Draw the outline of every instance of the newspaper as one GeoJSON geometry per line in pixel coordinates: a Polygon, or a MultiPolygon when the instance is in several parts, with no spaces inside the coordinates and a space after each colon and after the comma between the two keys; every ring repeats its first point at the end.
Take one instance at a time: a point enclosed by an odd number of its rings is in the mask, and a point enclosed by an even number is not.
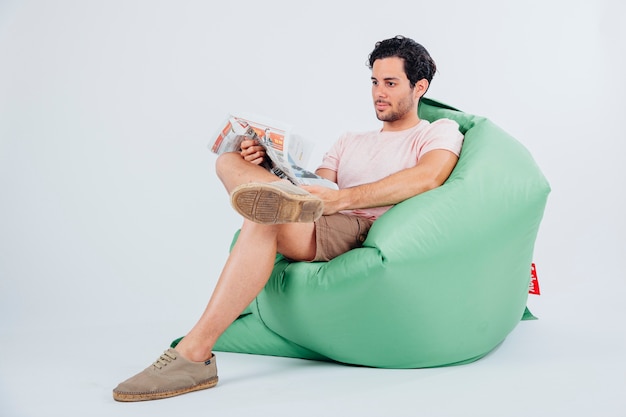
{"type": "Polygon", "coordinates": [[[271,122],[257,116],[253,117],[245,117],[228,115],[222,124],[222,128],[216,133],[215,138],[209,145],[212,152],[219,154],[226,152],[240,152],[243,140],[254,140],[265,148],[266,156],[263,166],[281,178],[287,179],[296,185],[318,185],[330,188],[337,189],[337,184],[303,168],[306,164],[312,147],[302,136],[292,134],[289,127],[275,122],[271,122]]]}

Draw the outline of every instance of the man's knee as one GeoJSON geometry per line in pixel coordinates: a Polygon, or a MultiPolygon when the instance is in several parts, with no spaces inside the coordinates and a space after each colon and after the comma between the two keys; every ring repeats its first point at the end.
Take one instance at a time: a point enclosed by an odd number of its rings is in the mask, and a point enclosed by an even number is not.
{"type": "Polygon", "coordinates": [[[218,156],[215,164],[215,168],[217,176],[222,180],[226,174],[233,171],[233,165],[241,160],[241,156],[235,152],[226,152],[218,156]]]}

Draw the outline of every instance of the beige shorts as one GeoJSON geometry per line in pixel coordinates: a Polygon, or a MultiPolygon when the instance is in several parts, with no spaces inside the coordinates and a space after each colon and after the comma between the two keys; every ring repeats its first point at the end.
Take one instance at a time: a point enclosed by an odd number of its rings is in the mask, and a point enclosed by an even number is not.
{"type": "Polygon", "coordinates": [[[320,217],[315,223],[316,243],[316,255],[313,261],[327,261],[336,257],[352,249],[362,245],[373,222],[362,217],[338,213],[332,215],[320,217]]]}

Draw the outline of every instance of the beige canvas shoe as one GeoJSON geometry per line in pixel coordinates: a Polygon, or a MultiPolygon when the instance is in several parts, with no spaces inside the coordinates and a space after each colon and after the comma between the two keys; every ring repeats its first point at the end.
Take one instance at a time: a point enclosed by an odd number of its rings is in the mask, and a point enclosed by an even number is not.
{"type": "Polygon", "coordinates": [[[253,183],[243,184],[235,188],[231,194],[231,203],[236,211],[246,218],[257,223],[266,224],[276,224],[298,222],[314,222],[322,215],[324,206],[322,200],[302,189],[286,181],[278,181],[270,183],[253,183]]]}
{"type": "Polygon", "coordinates": [[[205,362],[196,362],[190,361],[183,357],[175,350],[171,348],[164,352],[152,365],[143,371],[118,385],[113,391],[113,398],[117,401],[128,402],[152,400],[170,397],[190,392],[214,387],[218,381],[215,355],[205,362]]]}

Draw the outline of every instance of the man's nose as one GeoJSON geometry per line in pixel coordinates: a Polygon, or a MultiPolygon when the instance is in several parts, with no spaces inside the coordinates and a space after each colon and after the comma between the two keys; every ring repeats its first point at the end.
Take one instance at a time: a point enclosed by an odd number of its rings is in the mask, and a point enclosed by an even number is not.
{"type": "Polygon", "coordinates": [[[381,98],[386,97],[386,92],[384,86],[378,85],[377,85],[373,87],[373,94],[375,98],[381,98]]]}

